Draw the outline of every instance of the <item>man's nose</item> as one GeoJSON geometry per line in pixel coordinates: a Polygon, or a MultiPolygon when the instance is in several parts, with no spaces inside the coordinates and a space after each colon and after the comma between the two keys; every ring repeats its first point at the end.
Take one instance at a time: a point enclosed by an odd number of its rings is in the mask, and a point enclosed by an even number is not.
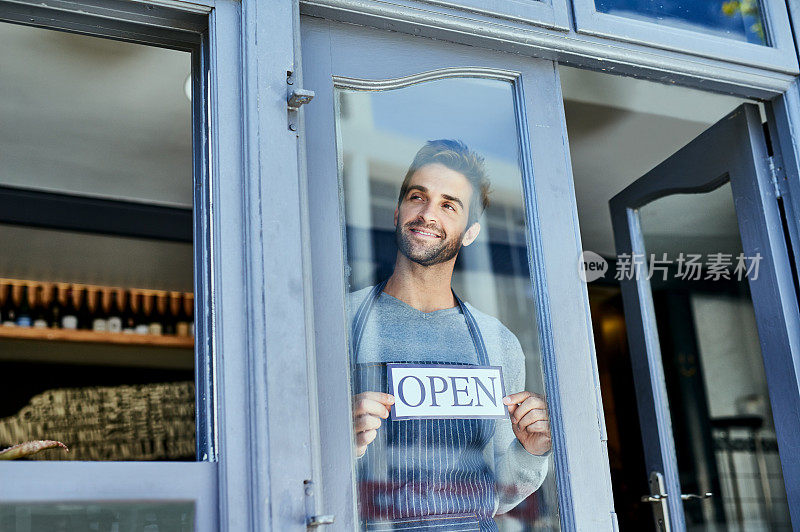
{"type": "Polygon", "coordinates": [[[435,211],[434,206],[430,203],[426,203],[419,212],[419,216],[426,222],[434,221],[438,221],[435,211]]]}

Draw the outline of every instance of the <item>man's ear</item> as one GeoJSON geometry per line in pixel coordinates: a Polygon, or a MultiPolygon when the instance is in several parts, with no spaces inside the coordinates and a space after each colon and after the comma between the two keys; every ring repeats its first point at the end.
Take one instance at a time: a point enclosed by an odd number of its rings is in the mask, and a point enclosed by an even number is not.
{"type": "Polygon", "coordinates": [[[464,234],[462,241],[462,246],[467,246],[471,244],[475,240],[479,234],[481,227],[478,222],[474,222],[467,230],[464,234]]]}
{"type": "Polygon", "coordinates": [[[395,208],[394,213],[393,219],[395,228],[397,228],[398,220],[398,212],[399,214],[398,208],[395,208]]]}

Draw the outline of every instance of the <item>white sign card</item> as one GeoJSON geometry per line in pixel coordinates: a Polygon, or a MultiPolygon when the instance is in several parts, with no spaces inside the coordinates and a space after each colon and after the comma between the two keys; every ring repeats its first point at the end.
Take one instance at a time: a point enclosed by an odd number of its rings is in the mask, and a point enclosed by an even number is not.
{"type": "Polygon", "coordinates": [[[505,394],[501,366],[452,365],[434,364],[427,365],[391,363],[387,365],[389,392],[396,398],[391,410],[391,420],[422,419],[443,419],[506,418],[508,413],[503,401],[505,394]]]}

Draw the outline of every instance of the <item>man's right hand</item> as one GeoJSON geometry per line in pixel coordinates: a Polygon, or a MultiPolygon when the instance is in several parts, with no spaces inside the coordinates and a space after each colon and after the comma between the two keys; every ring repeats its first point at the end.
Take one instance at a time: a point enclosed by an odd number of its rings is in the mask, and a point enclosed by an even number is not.
{"type": "Polygon", "coordinates": [[[376,438],[378,429],[382,424],[381,420],[389,417],[391,405],[395,402],[394,395],[372,391],[359,393],[353,399],[353,424],[356,446],[357,457],[363,456],[369,444],[376,438]]]}

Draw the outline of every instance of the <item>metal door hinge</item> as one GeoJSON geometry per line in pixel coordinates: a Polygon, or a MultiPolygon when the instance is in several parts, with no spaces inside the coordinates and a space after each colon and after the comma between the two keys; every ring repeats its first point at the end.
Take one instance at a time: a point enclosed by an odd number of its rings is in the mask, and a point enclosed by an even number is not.
{"type": "Polygon", "coordinates": [[[783,194],[784,184],[783,169],[780,165],[776,164],[775,158],[771,156],[772,157],[768,157],[768,164],[770,172],[770,180],[771,180],[776,198],[782,198],[783,194]]]}
{"type": "Polygon", "coordinates": [[[332,514],[317,515],[316,513],[315,500],[314,502],[315,493],[313,481],[309,480],[305,480],[304,483],[305,504],[306,512],[306,525],[308,529],[314,529],[320,526],[333,524],[335,520],[335,516],[332,514]]]}
{"type": "Polygon", "coordinates": [[[314,98],[315,94],[313,91],[294,87],[295,81],[295,76],[293,71],[287,71],[287,114],[288,130],[295,132],[298,130],[298,123],[299,119],[298,112],[300,107],[308,103],[314,98]]]}

